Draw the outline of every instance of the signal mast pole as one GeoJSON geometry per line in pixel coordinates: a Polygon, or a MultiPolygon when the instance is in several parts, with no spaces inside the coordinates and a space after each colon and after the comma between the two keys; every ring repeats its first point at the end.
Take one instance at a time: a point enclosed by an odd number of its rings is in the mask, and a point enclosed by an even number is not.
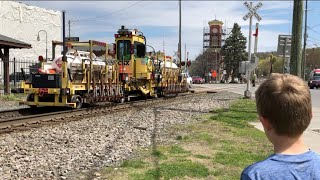
{"type": "Polygon", "coordinates": [[[305,25],[304,30],[304,40],[303,49],[302,64],[301,62],[302,66],[301,70],[302,76],[303,77],[301,78],[306,79],[305,73],[306,63],[306,48],[308,35],[307,32],[307,19],[308,11],[307,13],[308,9],[307,10],[308,6],[308,1],[306,0],[305,3],[305,20],[304,27],[305,25]]]}
{"type": "Polygon", "coordinates": [[[179,0],[179,44],[178,48],[179,62],[181,65],[181,0],[179,0]]]}

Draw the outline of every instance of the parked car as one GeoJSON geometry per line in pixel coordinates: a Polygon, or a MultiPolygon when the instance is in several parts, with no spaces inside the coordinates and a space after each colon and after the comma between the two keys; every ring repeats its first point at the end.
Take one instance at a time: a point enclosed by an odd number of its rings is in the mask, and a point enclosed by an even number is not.
{"type": "Polygon", "coordinates": [[[310,89],[317,88],[317,90],[320,86],[320,76],[313,76],[312,81],[311,79],[308,83],[308,85],[310,89]]]}
{"type": "Polygon", "coordinates": [[[197,76],[193,76],[192,79],[192,83],[195,84],[202,84],[206,81],[201,77],[197,76]]]}

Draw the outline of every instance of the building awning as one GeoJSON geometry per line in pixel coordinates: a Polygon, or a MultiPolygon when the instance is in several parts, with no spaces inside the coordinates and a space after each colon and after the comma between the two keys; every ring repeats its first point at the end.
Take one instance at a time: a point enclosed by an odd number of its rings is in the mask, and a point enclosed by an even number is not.
{"type": "Polygon", "coordinates": [[[32,48],[30,44],[14,39],[0,34],[0,48],[7,48],[11,49],[20,48],[32,48]]]}

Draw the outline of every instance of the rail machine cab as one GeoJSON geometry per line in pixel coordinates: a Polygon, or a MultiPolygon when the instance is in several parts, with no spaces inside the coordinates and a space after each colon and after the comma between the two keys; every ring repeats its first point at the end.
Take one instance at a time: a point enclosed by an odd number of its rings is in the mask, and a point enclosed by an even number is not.
{"type": "Polygon", "coordinates": [[[115,45],[116,59],[119,64],[119,71],[120,79],[123,83],[124,90],[127,97],[138,95],[143,95],[147,96],[156,97],[159,95],[163,95],[172,93],[176,94],[180,92],[184,92],[187,88],[186,87],[186,80],[181,77],[180,73],[181,69],[176,66],[173,62],[169,63],[164,56],[163,60],[158,59],[154,59],[155,53],[154,51],[153,55],[146,56],[146,37],[141,32],[136,29],[132,30],[129,30],[122,26],[115,35],[115,45]],[[177,68],[173,68],[174,65],[177,68]]]}
{"type": "Polygon", "coordinates": [[[142,32],[135,29],[133,30],[129,30],[122,26],[115,35],[115,46],[116,58],[119,65],[119,69],[120,79],[123,83],[124,88],[127,96],[142,94],[150,96],[156,96],[155,88],[156,84],[155,85],[153,70],[154,72],[154,65],[150,57],[146,57],[146,39],[142,32]]]}

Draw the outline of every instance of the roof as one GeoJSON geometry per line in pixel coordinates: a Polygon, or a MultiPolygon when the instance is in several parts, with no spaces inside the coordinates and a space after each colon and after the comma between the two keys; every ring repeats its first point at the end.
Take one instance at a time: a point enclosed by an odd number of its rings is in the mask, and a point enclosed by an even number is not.
{"type": "Polygon", "coordinates": [[[31,48],[31,45],[27,43],[11,38],[0,34],[0,48],[6,47],[13,48],[31,48]]]}
{"type": "Polygon", "coordinates": [[[221,25],[225,24],[221,21],[214,19],[216,20],[209,21],[208,24],[211,25],[221,25]]]}

